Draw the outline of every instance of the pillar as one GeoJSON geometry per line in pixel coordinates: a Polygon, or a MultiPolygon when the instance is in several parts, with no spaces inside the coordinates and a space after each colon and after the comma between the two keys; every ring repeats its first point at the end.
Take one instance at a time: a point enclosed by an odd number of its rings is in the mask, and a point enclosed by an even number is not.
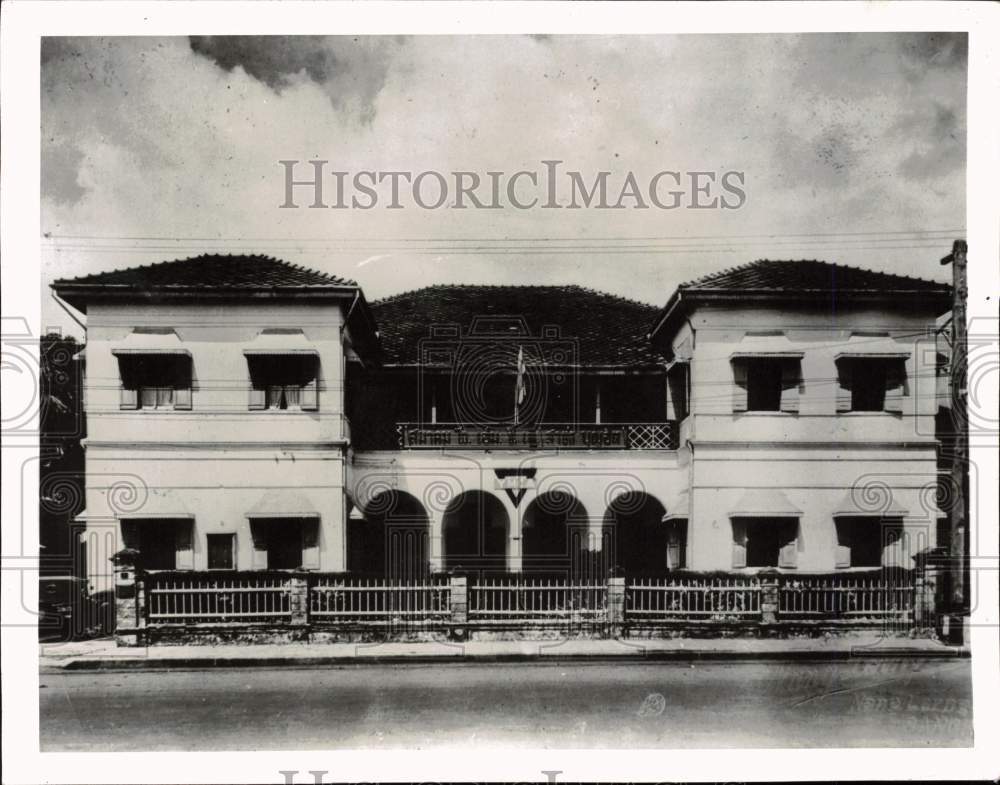
{"type": "Polygon", "coordinates": [[[759,577],[761,588],[761,623],[766,624],[773,624],[777,622],[779,609],[779,580],[780,574],[776,571],[765,571],[760,573],[759,577]]]}
{"type": "Polygon", "coordinates": [[[143,578],[137,574],[135,562],[139,553],[131,549],[125,549],[112,556],[114,566],[115,618],[115,627],[114,634],[117,645],[134,647],[140,645],[140,628],[145,627],[145,590],[143,578]]]}

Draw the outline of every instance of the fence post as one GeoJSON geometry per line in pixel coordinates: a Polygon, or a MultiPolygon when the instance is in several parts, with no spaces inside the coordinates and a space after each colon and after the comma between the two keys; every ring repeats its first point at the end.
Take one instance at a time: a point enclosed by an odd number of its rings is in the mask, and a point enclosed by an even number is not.
{"type": "Polygon", "coordinates": [[[761,623],[766,624],[777,623],[779,611],[779,586],[780,574],[776,571],[766,571],[759,574],[761,590],[761,623]]]}
{"type": "Polygon", "coordinates": [[[451,633],[453,637],[464,638],[466,634],[465,628],[468,621],[468,593],[467,576],[449,575],[449,582],[451,621],[451,633]]]}
{"type": "Polygon", "coordinates": [[[289,576],[289,582],[288,586],[289,596],[290,623],[293,628],[307,628],[309,623],[309,578],[307,573],[294,573],[289,576]]]}
{"type": "Polygon", "coordinates": [[[145,627],[145,577],[137,573],[136,564],[138,553],[129,549],[125,549],[115,554],[111,559],[114,565],[115,621],[114,635],[117,646],[139,646],[143,642],[141,628],[145,627]]]}
{"type": "Polygon", "coordinates": [[[916,626],[923,628],[938,628],[938,611],[942,597],[941,565],[938,560],[938,554],[933,551],[917,554],[914,577],[913,621],[916,626]]]}
{"type": "Polygon", "coordinates": [[[609,577],[607,584],[607,606],[609,630],[611,637],[618,638],[623,633],[625,621],[625,600],[626,586],[624,577],[609,577]]]}

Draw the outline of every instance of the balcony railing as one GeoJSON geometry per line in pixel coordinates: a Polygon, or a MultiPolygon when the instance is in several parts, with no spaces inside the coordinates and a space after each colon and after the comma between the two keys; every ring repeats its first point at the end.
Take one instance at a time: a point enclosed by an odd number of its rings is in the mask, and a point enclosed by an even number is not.
{"type": "Polygon", "coordinates": [[[678,429],[675,420],[655,423],[620,423],[606,424],[584,423],[548,423],[518,426],[500,424],[472,425],[453,423],[398,423],[399,445],[402,449],[562,449],[677,450],[678,429]]]}

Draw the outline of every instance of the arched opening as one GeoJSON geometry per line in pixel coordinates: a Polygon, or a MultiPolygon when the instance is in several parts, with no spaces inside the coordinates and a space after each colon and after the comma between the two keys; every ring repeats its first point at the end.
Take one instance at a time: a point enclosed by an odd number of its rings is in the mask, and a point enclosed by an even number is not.
{"type": "Polygon", "coordinates": [[[443,544],[445,569],[460,569],[470,571],[493,572],[506,571],[507,542],[509,527],[509,519],[502,503],[493,495],[480,491],[467,491],[455,497],[448,506],[443,517],[443,544]]]}
{"type": "Polygon", "coordinates": [[[663,520],[665,508],[656,498],[644,492],[634,491],[619,495],[609,506],[604,518],[605,528],[610,531],[610,538],[613,544],[615,564],[623,570],[625,575],[662,574],[668,567],[668,535],[670,528],[663,520]]]}
{"type": "Polygon", "coordinates": [[[575,497],[565,491],[551,491],[540,495],[528,505],[522,519],[522,571],[526,573],[557,573],[564,576],[575,573],[579,560],[574,557],[586,548],[588,539],[588,522],[586,509],[575,497]]]}
{"type": "Polygon", "coordinates": [[[393,490],[379,493],[368,502],[362,511],[363,517],[349,520],[347,544],[348,571],[382,576],[393,580],[405,581],[426,578],[429,574],[429,520],[421,502],[408,493],[393,490]]]}

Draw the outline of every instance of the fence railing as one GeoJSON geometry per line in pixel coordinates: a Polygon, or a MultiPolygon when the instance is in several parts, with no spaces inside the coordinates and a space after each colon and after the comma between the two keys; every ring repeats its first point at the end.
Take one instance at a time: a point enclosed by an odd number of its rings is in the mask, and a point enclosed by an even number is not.
{"type": "Polygon", "coordinates": [[[878,578],[854,578],[839,575],[836,579],[823,577],[807,577],[799,578],[790,576],[779,585],[778,613],[780,618],[794,619],[840,618],[905,620],[914,611],[916,590],[914,582],[910,579],[894,581],[878,578]]]}
{"type": "Polygon", "coordinates": [[[754,577],[738,577],[730,579],[713,578],[709,579],[694,578],[676,579],[637,579],[626,584],[626,618],[639,622],[650,622],[670,620],[710,620],[717,621],[751,619],[759,617],[761,612],[761,583],[754,577]]]}
{"type": "Polygon", "coordinates": [[[603,583],[580,583],[551,580],[523,578],[505,579],[483,579],[468,586],[468,619],[472,624],[497,625],[516,623],[543,624],[591,624],[605,621],[607,614],[607,585],[603,583]]]}
{"type": "Polygon", "coordinates": [[[568,629],[606,624],[613,634],[632,625],[640,627],[675,623],[726,624],[838,622],[906,626],[926,617],[928,581],[917,582],[913,573],[821,576],[778,574],[715,576],[681,574],[656,578],[610,578],[606,581],[533,577],[525,574],[491,578],[439,577],[408,581],[316,573],[205,573],[149,572],[136,577],[136,592],[117,594],[119,625],[135,609],[135,627],[166,625],[258,625],[329,628],[369,627],[388,630],[415,627],[420,629],[550,627],[568,629]]]}
{"type": "Polygon", "coordinates": [[[309,615],[312,620],[341,624],[382,625],[415,625],[449,621],[451,613],[450,588],[447,581],[423,582],[411,584],[386,580],[317,575],[309,583],[309,615]]]}
{"type": "Polygon", "coordinates": [[[464,450],[487,449],[580,449],[677,450],[679,429],[676,421],[641,423],[539,423],[527,425],[449,423],[397,423],[399,435],[398,446],[403,449],[460,449],[464,450]]]}
{"type": "Polygon", "coordinates": [[[153,623],[175,623],[278,622],[291,620],[290,577],[282,575],[238,576],[223,576],[211,574],[190,574],[182,576],[151,573],[146,579],[147,619],[153,623]]]}

